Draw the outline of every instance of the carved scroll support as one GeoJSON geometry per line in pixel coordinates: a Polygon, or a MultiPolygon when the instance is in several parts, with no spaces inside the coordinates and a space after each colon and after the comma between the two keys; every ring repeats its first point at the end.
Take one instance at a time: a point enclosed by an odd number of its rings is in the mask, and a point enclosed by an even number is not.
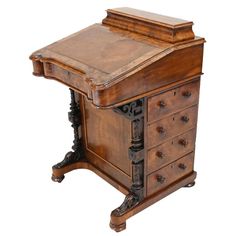
{"type": "Polygon", "coordinates": [[[65,156],[63,160],[52,167],[53,171],[52,178],[53,181],[57,182],[61,182],[64,178],[64,173],[68,172],[69,166],[79,161],[80,161],[83,156],[83,150],[81,136],[81,114],[79,104],[80,103],[76,102],[75,96],[75,92],[71,89],[70,88],[71,99],[70,108],[70,112],[68,112],[68,118],[72,125],[71,125],[74,131],[74,137],[72,149],[74,151],[69,151],[65,156]]]}
{"type": "Polygon", "coordinates": [[[138,100],[114,109],[114,111],[118,113],[123,115],[131,121],[131,145],[128,151],[129,158],[132,162],[132,184],[130,188],[130,192],[125,198],[122,204],[117,208],[111,212],[111,218],[110,227],[116,231],[120,231],[125,229],[126,225],[125,220],[122,220],[122,216],[135,207],[138,203],[142,201],[143,197],[144,173],[144,99],[138,99],[138,100]]]}

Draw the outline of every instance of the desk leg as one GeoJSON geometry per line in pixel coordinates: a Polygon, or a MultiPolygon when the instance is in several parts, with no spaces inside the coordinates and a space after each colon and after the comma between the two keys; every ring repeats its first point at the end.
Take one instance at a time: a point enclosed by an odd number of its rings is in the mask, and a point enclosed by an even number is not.
{"type": "Polygon", "coordinates": [[[129,158],[132,162],[132,184],[130,189],[130,193],[126,196],[122,204],[117,208],[111,212],[111,216],[110,227],[117,232],[123,231],[126,227],[126,220],[133,215],[132,212],[135,207],[143,200],[144,196],[143,190],[144,166],[144,108],[143,110],[144,103],[144,99],[140,99],[120,107],[116,108],[115,111],[123,115],[127,118],[131,120],[131,135],[132,139],[131,142],[131,146],[128,151],[129,153],[129,158]]]}
{"type": "Polygon", "coordinates": [[[52,167],[52,172],[53,170],[52,176],[52,180],[60,183],[64,178],[64,174],[72,170],[76,169],[76,163],[81,162],[79,161],[85,162],[83,152],[81,136],[81,116],[79,104],[76,102],[75,97],[75,93],[71,88],[70,90],[71,96],[70,111],[68,114],[69,120],[72,124],[72,125],[74,132],[74,139],[72,149],[74,151],[69,151],[65,156],[63,160],[52,167]]]}

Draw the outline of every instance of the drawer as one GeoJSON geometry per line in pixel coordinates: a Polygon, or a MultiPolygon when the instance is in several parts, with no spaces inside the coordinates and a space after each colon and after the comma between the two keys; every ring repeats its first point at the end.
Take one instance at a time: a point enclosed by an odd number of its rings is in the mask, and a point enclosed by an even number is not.
{"type": "Polygon", "coordinates": [[[148,101],[148,122],[149,122],[160,119],[180,109],[191,106],[198,103],[199,92],[200,80],[193,82],[182,86],[163,93],[149,98],[148,101]]]}
{"type": "Polygon", "coordinates": [[[148,152],[147,166],[147,170],[148,174],[149,174],[167,165],[172,162],[189,153],[193,151],[195,146],[195,141],[196,131],[197,130],[193,129],[172,139],[160,145],[155,148],[150,149],[148,152]]]}
{"type": "Polygon", "coordinates": [[[193,152],[183,157],[163,168],[153,173],[147,177],[147,195],[150,195],[166,187],[172,183],[176,181],[182,177],[189,174],[193,171],[194,154],[193,152]]]}
{"type": "Polygon", "coordinates": [[[150,148],[160,144],[170,138],[185,132],[196,126],[197,120],[197,114],[198,106],[196,105],[194,106],[186,109],[182,111],[169,116],[147,126],[147,134],[148,138],[147,143],[148,148],[150,148]]]}
{"type": "Polygon", "coordinates": [[[75,88],[78,87],[80,91],[81,91],[87,94],[88,92],[88,88],[86,83],[85,82],[85,76],[84,72],[80,71],[81,72],[76,72],[72,69],[65,69],[61,66],[50,62],[44,62],[43,64],[43,68],[44,74],[46,78],[52,78],[57,80],[67,85],[70,85],[71,88],[75,88]]]}

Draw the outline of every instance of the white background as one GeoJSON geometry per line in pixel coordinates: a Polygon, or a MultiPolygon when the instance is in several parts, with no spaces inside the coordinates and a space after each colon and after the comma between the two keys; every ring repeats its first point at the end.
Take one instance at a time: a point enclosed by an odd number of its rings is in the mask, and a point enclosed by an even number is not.
{"type": "Polygon", "coordinates": [[[32,64],[27,57],[34,51],[96,22],[100,22],[106,16],[105,9],[126,6],[194,21],[194,34],[206,37],[203,72],[201,91],[195,168],[198,172],[197,184],[194,188],[180,190],[176,192],[128,220],[126,230],[119,235],[194,235],[236,235],[235,222],[236,203],[235,182],[236,178],[235,133],[235,101],[236,97],[235,80],[235,35],[235,26],[236,18],[234,1],[212,1],[200,0],[196,1],[182,0],[177,1],[163,0],[134,1],[130,0],[89,0],[45,1],[24,0],[18,1],[8,0],[0,3],[0,79],[1,83],[0,90],[0,152],[0,236],[15,235],[33,236],[52,235],[62,236],[89,235],[117,235],[109,228],[110,212],[122,203],[124,196],[107,183],[88,170],[80,170],[67,174],[65,179],[60,185],[51,181],[51,166],[62,159],[71,146],[73,132],[67,119],[70,99],[68,88],[56,82],[32,76],[32,64]]]}

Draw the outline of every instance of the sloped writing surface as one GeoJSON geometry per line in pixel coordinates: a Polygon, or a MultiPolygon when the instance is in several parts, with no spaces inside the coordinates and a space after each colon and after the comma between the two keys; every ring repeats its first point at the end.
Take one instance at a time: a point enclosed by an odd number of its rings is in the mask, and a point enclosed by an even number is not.
{"type": "Polygon", "coordinates": [[[55,53],[60,54],[66,57],[80,62],[103,72],[107,73],[111,73],[120,68],[126,65],[157,47],[138,41],[136,41],[123,35],[119,33],[113,32],[107,27],[103,26],[99,24],[96,24],[90,27],[89,27],[77,34],[64,40],[59,43],[55,43],[48,48],[55,53]]]}
{"type": "Polygon", "coordinates": [[[199,76],[201,73],[201,65],[204,39],[197,37],[193,38],[192,26],[192,22],[187,22],[136,10],[125,9],[120,9],[108,10],[108,15],[102,22],[102,24],[95,24],[39,50],[33,53],[30,58],[33,62],[33,74],[47,78],[56,80],[86,96],[92,101],[95,106],[107,108],[122,104],[152,91],[167,84],[186,79],[191,76],[199,76]]]}

